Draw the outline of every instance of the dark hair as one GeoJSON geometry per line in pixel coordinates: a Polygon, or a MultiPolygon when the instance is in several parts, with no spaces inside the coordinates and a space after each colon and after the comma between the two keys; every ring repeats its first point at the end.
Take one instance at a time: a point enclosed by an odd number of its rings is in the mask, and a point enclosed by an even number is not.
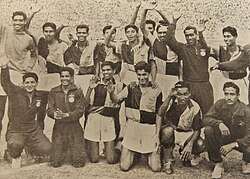
{"type": "Polygon", "coordinates": [[[192,26],[190,26],[190,25],[186,27],[183,32],[184,32],[184,35],[186,31],[189,30],[194,30],[194,33],[197,34],[197,30],[196,27],[192,26]]]}
{"type": "Polygon", "coordinates": [[[178,89],[179,88],[187,88],[190,93],[190,85],[187,83],[183,81],[177,81],[179,82],[175,83],[174,88],[178,89]]]}
{"type": "Polygon", "coordinates": [[[77,33],[79,28],[80,29],[85,28],[87,31],[88,34],[89,30],[89,26],[85,24],[81,24],[76,27],[76,31],[77,33]]]}
{"type": "Polygon", "coordinates": [[[223,34],[226,32],[230,33],[233,37],[238,37],[238,36],[236,28],[229,26],[228,26],[222,29],[222,31],[223,34]]]}
{"type": "MultiPolygon", "coordinates": [[[[112,25],[108,25],[104,27],[103,30],[103,34],[105,34],[108,29],[109,31],[112,27],[112,25]]],[[[113,32],[116,33],[116,29],[115,28],[113,32]]]]}
{"type": "Polygon", "coordinates": [[[153,28],[154,30],[156,26],[156,22],[152,20],[146,20],[146,24],[152,24],[153,28]]]}
{"type": "Polygon", "coordinates": [[[74,76],[74,70],[72,68],[68,67],[62,67],[60,73],[61,76],[62,72],[66,71],[69,72],[69,73],[71,77],[74,76]]]}
{"type": "Polygon", "coordinates": [[[114,63],[110,61],[105,61],[101,64],[101,68],[103,68],[105,66],[110,66],[112,70],[116,69],[114,67],[114,63]]]}
{"type": "Polygon", "coordinates": [[[38,78],[37,74],[32,72],[27,72],[29,73],[25,73],[22,77],[23,82],[25,82],[26,79],[30,77],[34,78],[35,81],[38,82],[38,78]]]}
{"type": "Polygon", "coordinates": [[[134,24],[130,24],[126,26],[125,27],[125,34],[126,32],[129,28],[133,28],[137,33],[139,32],[139,28],[135,25],[134,24]]]}
{"type": "Polygon", "coordinates": [[[235,89],[236,90],[236,94],[239,94],[240,93],[240,89],[235,83],[231,82],[226,82],[223,87],[223,91],[224,91],[226,87],[227,88],[231,87],[235,89]]]}
{"type": "Polygon", "coordinates": [[[158,32],[159,28],[162,27],[167,27],[169,25],[165,24],[158,24],[156,28],[156,32],[158,32]]]}
{"type": "Polygon", "coordinates": [[[149,73],[150,73],[151,69],[150,65],[147,63],[143,61],[139,61],[135,66],[135,71],[137,72],[139,70],[144,70],[149,73]]]}
{"type": "Polygon", "coordinates": [[[51,27],[54,31],[55,33],[56,29],[56,24],[52,22],[47,22],[42,26],[43,32],[46,27],[51,27]]]}
{"type": "Polygon", "coordinates": [[[13,12],[12,19],[14,19],[14,17],[19,15],[24,17],[23,18],[25,21],[27,19],[27,15],[23,12],[21,11],[15,11],[17,12],[13,12]]]}

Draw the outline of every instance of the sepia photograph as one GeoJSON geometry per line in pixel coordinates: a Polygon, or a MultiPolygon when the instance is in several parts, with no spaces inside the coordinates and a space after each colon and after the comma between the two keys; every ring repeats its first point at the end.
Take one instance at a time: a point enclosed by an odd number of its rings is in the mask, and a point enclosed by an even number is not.
{"type": "Polygon", "coordinates": [[[198,0],[0,0],[0,175],[0,179],[142,179],[150,178],[155,179],[175,178],[182,179],[196,178],[201,179],[245,179],[250,178],[250,40],[250,0],[212,0],[208,1],[198,0]]]}

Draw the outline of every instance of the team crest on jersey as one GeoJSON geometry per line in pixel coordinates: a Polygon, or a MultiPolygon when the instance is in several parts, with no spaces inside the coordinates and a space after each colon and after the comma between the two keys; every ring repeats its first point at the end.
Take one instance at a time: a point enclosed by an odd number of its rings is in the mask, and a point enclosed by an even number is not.
{"type": "Polygon", "coordinates": [[[37,100],[36,105],[36,107],[40,107],[41,105],[41,100],[37,100]]]}
{"type": "Polygon", "coordinates": [[[200,49],[200,55],[204,57],[206,54],[206,49],[200,49]]]}
{"type": "Polygon", "coordinates": [[[70,94],[69,97],[69,102],[72,103],[75,101],[74,94],[70,94]]]}

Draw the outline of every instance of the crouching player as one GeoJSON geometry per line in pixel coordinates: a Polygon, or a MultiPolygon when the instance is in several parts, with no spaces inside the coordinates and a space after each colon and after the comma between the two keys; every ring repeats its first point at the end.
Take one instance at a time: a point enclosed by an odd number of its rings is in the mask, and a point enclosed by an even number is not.
{"type": "Polygon", "coordinates": [[[159,110],[159,115],[164,117],[162,124],[161,137],[161,143],[163,147],[163,171],[168,174],[172,174],[173,172],[172,164],[173,158],[173,150],[176,143],[180,145],[181,160],[182,160],[184,166],[198,165],[199,154],[205,150],[202,138],[200,138],[201,120],[201,111],[199,105],[189,97],[191,96],[189,84],[182,81],[178,81],[175,85],[166,99],[161,106],[159,110]]]}

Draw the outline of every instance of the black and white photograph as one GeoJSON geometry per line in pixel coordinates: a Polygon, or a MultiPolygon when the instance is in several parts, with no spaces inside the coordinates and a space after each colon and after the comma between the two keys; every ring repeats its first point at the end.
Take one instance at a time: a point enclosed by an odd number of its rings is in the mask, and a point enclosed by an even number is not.
{"type": "Polygon", "coordinates": [[[189,179],[193,178],[202,179],[250,179],[250,13],[250,0],[212,0],[208,1],[198,0],[0,0],[0,175],[0,179],[144,179],[164,179],[168,178],[189,179]]]}

